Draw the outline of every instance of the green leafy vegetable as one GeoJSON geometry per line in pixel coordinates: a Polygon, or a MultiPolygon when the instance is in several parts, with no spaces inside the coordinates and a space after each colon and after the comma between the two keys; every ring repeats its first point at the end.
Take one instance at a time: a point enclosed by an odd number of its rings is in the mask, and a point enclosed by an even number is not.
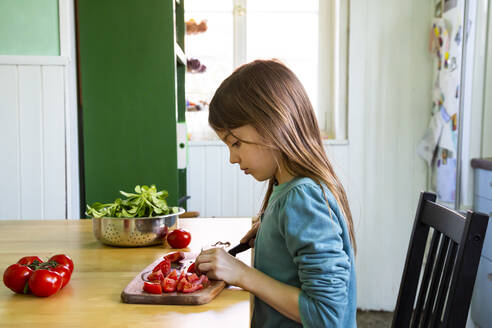
{"type": "Polygon", "coordinates": [[[180,209],[177,207],[168,207],[166,199],[169,193],[165,190],[157,191],[156,185],[151,185],[150,187],[137,185],[135,188],[135,193],[131,193],[120,191],[121,194],[127,198],[125,199],[118,198],[112,203],[103,204],[99,202],[92,203],[92,206],[87,205],[87,215],[97,218],[106,217],[116,217],[120,218],[127,217],[151,217],[177,213],[180,209]]]}

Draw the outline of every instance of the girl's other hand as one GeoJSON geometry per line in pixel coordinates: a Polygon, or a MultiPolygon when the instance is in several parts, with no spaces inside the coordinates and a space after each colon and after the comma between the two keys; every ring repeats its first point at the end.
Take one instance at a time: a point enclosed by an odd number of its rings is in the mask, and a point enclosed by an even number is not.
{"type": "Polygon", "coordinates": [[[228,253],[222,248],[212,248],[207,250],[203,250],[196,259],[196,267],[201,272],[205,272],[209,278],[217,280],[222,280],[231,285],[237,286],[241,286],[241,279],[249,268],[248,266],[228,253]]]}
{"type": "Polygon", "coordinates": [[[242,243],[247,243],[251,246],[249,247],[254,247],[254,244],[257,232],[261,221],[257,220],[259,221],[254,222],[251,229],[250,229],[240,241],[242,243]]]}

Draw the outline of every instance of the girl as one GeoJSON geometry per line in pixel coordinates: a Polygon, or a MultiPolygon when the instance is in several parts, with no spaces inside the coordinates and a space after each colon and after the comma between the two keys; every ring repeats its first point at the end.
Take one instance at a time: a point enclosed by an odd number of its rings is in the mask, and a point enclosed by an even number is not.
{"type": "Polygon", "coordinates": [[[268,180],[269,184],[260,213],[261,220],[240,241],[254,243],[254,268],[248,266],[219,248],[202,251],[196,260],[199,270],[207,273],[210,278],[223,280],[229,284],[241,287],[255,295],[255,305],[251,325],[255,327],[356,327],[356,291],[354,257],[355,242],[352,219],[346,195],[325,153],[320,133],[312,106],[302,85],[292,71],[277,61],[258,60],[237,68],[218,88],[209,106],[209,124],[227,145],[230,152],[230,162],[238,164],[245,174],[250,174],[258,181],[268,180]]]}

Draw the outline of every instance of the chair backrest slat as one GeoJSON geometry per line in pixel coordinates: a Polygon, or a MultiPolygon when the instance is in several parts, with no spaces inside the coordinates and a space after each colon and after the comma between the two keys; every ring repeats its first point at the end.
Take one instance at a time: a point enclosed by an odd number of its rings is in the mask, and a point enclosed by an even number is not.
{"type": "Polygon", "coordinates": [[[423,192],[420,197],[409,245],[398,296],[392,327],[399,328],[460,327],[465,326],[472,293],[488,222],[488,215],[468,211],[466,217],[457,212],[435,203],[436,195],[431,193],[423,192]],[[433,232],[424,269],[422,266],[431,228],[433,232]],[[417,292],[419,297],[415,303],[417,292]]]}
{"type": "Polygon", "coordinates": [[[413,311],[413,306],[416,292],[425,249],[425,245],[427,240],[429,230],[429,226],[425,225],[420,222],[419,218],[423,209],[423,201],[428,200],[435,200],[436,196],[429,193],[421,193],[419,204],[417,210],[409,246],[401,284],[396,307],[395,313],[399,313],[393,317],[393,327],[408,327],[412,317],[413,311]]]}
{"type": "Polygon", "coordinates": [[[465,223],[465,217],[439,204],[432,202],[425,202],[422,215],[421,221],[426,224],[452,238],[455,242],[459,244],[461,240],[465,223]]]}
{"type": "Polygon", "coordinates": [[[448,248],[444,265],[443,274],[437,297],[433,320],[431,323],[431,327],[437,327],[441,320],[444,304],[449,290],[449,286],[452,270],[456,256],[457,244],[452,240],[448,248]]]}
{"type": "MultiPolygon", "coordinates": [[[[426,265],[424,273],[419,290],[418,296],[412,323],[411,328],[419,328],[421,316],[425,302],[426,297],[428,293],[428,289],[433,265],[426,265]]],[[[427,261],[430,263],[434,263],[436,251],[439,244],[440,238],[442,234],[435,230],[434,230],[428,254],[429,254],[427,261]]]]}
{"type": "Polygon", "coordinates": [[[471,298],[484,240],[488,222],[488,216],[480,213],[468,212],[462,238],[464,242],[460,246],[456,259],[455,270],[451,281],[448,304],[446,306],[446,313],[444,323],[444,327],[465,327],[468,314],[460,310],[465,304],[468,309],[471,298]]]}
{"type": "MultiPolygon", "coordinates": [[[[431,317],[434,312],[435,303],[438,287],[441,280],[442,269],[450,238],[445,235],[441,242],[437,255],[436,262],[433,268],[433,272],[432,279],[429,292],[424,310],[423,320],[423,327],[428,327],[431,317]]],[[[431,263],[426,264],[431,266],[431,263]]]]}

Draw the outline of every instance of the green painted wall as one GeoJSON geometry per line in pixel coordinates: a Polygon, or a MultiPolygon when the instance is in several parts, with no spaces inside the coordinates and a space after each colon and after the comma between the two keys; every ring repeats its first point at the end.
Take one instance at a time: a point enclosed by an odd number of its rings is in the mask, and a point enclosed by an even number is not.
{"type": "Polygon", "coordinates": [[[58,0],[0,0],[0,55],[46,55],[57,56],[60,54],[59,37],[59,25],[58,0]]]}

